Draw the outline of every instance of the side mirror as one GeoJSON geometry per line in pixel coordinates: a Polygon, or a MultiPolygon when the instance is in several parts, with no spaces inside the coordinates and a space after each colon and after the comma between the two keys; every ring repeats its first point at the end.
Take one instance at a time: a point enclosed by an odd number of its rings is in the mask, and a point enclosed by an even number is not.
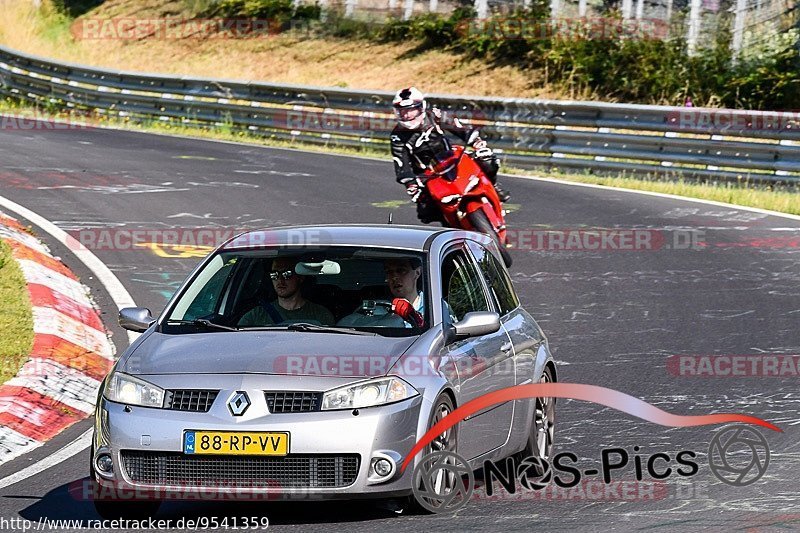
{"type": "Polygon", "coordinates": [[[448,342],[463,339],[485,335],[497,332],[501,327],[499,314],[495,312],[481,311],[472,312],[466,313],[462,320],[452,325],[449,329],[448,338],[448,342]]]}
{"type": "Polygon", "coordinates": [[[145,332],[156,320],[151,316],[151,312],[148,308],[134,307],[130,308],[124,308],[119,311],[119,325],[124,329],[136,332],[145,332]]]}

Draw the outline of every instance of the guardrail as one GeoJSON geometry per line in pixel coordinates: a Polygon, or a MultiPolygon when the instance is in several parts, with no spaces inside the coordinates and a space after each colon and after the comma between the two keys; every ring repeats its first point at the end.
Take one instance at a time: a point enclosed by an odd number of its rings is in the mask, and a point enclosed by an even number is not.
{"type": "MultiPolygon", "coordinates": [[[[481,128],[482,135],[510,166],[520,168],[554,168],[642,174],[652,174],[755,183],[800,183],[800,114],[794,113],[527,99],[511,99],[434,95],[429,99],[445,111],[481,128]]],[[[252,134],[325,145],[363,146],[369,144],[386,147],[394,120],[390,110],[392,93],[182,77],[104,70],[36,57],[0,47],[0,93],[60,108],[88,110],[111,116],[242,130],[252,134]]]]}

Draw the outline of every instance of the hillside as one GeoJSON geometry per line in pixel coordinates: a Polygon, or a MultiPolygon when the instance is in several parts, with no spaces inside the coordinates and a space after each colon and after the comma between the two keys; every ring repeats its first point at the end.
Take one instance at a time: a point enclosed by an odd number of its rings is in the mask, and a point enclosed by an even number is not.
{"type": "Polygon", "coordinates": [[[315,38],[304,35],[282,34],[243,40],[225,40],[204,38],[122,40],[116,39],[75,39],[71,30],[87,19],[132,17],[147,19],[166,17],[190,17],[193,13],[182,0],[109,0],[83,15],[75,22],[46,9],[50,0],[44,0],[45,11],[37,12],[30,0],[5,0],[4,16],[0,21],[0,43],[11,48],[58,59],[109,68],[210,77],[391,91],[415,83],[426,92],[523,97],[567,98],[579,96],[560,93],[552,87],[542,86],[538,72],[509,66],[493,67],[486,62],[439,50],[419,51],[416,43],[379,43],[362,39],[315,38]]]}

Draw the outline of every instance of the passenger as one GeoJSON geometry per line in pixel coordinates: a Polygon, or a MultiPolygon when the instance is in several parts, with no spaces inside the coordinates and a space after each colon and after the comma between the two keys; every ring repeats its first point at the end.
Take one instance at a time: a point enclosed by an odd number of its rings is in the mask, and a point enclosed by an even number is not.
{"type": "Polygon", "coordinates": [[[306,276],[295,273],[296,260],[292,257],[277,257],[272,263],[269,275],[278,298],[272,302],[265,301],[245,314],[237,325],[241,327],[270,325],[285,322],[308,322],[323,325],[333,325],[335,321],[331,312],[323,306],[306,300],[301,293],[300,289],[306,276]]]}
{"type": "Polygon", "coordinates": [[[421,275],[421,259],[413,257],[387,259],[384,263],[384,269],[388,286],[393,298],[392,307],[392,313],[382,314],[366,314],[358,311],[342,318],[337,325],[341,326],[396,327],[422,327],[424,314],[424,295],[417,287],[417,282],[421,275]]]}

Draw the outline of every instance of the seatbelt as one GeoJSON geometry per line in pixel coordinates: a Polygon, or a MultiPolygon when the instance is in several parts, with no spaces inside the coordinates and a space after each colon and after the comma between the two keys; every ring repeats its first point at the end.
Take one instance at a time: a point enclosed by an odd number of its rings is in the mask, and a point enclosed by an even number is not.
{"type": "Polygon", "coordinates": [[[284,321],[284,320],[280,315],[271,302],[262,301],[262,306],[274,324],[278,324],[284,321]]]}

